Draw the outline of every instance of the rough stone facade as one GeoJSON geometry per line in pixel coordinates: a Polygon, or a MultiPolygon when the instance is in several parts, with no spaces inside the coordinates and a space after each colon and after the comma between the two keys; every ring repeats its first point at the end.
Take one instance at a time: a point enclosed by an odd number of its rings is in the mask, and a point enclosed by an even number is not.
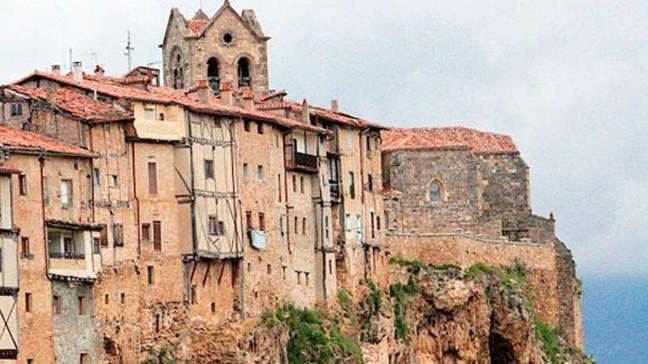
{"type": "Polygon", "coordinates": [[[383,154],[387,192],[385,196],[385,212],[388,225],[387,245],[390,254],[437,265],[455,264],[465,268],[479,262],[497,266],[526,265],[531,271],[531,285],[536,293],[535,308],[540,316],[563,333],[571,346],[582,348],[581,295],[575,273],[575,264],[570,251],[556,238],[553,217],[548,219],[531,214],[528,167],[514,148],[506,151],[498,150],[505,144],[486,144],[496,138],[506,141],[506,137],[483,132],[464,129],[440,128],[435,130],[411,130],[412,134],[424,135],[419,139],[402,140],[408,136],[402,130],[385,132],[384,137],[388,146],[383,154]]]}

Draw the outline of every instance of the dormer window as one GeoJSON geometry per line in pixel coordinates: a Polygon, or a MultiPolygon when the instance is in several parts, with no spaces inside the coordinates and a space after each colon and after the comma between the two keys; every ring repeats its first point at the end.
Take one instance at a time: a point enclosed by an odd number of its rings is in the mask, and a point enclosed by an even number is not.
{"type": "Polygon", "coordinates": [[[239,87],[250,87],[251,85],[250,63],[247,58],[241,58],[238,62],[238,79],[239,87]]]}
{"type": "Polygon", "coordinates": [[[15,103],[11,104],[11,116],[13,117],[22,116],[23,114],[23,105],[20,103],[15,103]]]}
{"type": "Polygon", "coordinates": [[[207,74],[208,78],[209,86],[213,91],[214,94],[216,95],[220,93],[220,87],[219,62],[214,56],[207,61],[207,74]]]}

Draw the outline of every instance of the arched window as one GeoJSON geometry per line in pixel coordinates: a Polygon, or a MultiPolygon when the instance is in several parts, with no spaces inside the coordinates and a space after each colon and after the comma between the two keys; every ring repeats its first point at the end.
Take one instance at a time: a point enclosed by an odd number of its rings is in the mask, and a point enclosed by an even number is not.
{"type": "Polygon", "coordinates": [[[220,90],[219,62],[214,56],[207,61],[207,73],[209,85],[213,91],[215,95],[219,94],[220,90]]]}
{"type": "Polygon", "coordinates": [[[444,197],[444,188],[442,183],[438,180],[434,180],[431,185],[430,187],[429,194],[429,200],[432,202],[438,203],[443,201],[444,197]]]}
{"type": "Polygon", "coordinates": [[[173,72],[174,77],[173,82],[173,87],[176,89],[180,89],[184,88],[183,70],[181,64],[181,55],[177,53],[176,57],[173,72]]]}
{"type": "Polygon", "coordinates": [[[246,58],[241,58],[238,62],[238,79],[239,87],[250,87],[252,82],[250,72],[250,61],[246,58]]]}

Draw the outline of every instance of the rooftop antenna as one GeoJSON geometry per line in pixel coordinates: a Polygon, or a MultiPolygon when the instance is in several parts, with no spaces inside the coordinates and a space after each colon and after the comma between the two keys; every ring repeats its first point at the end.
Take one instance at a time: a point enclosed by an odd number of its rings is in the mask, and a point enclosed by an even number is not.
{"type": "Polygon", "coordinates": [[[131,33],[129,29],[128,34],[128,39],[127,41],[126,52],[123,54],[128,57],[128,70],[129,72],[132,68],[132,51],[136,48],[132,47],[131,38],[131,33]]]}

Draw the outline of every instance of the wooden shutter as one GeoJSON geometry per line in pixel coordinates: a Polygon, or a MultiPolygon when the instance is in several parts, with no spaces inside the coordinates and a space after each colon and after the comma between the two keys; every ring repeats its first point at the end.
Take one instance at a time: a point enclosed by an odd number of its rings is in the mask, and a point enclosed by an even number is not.
{"type": "Polygon", "coordinates": [[[152,162],[151,161],[148,165],[149,187],[149,194],[154,195],[158,194],[157,173],[156,163],[152,162]]]}
{"type": "Polygon", "coordinates": [[[162,249],[162,225],[160,221],[154,221],[153,224],[153,234],[154,246],[154,250],[159,251],[163,250],[162,249]]]}

